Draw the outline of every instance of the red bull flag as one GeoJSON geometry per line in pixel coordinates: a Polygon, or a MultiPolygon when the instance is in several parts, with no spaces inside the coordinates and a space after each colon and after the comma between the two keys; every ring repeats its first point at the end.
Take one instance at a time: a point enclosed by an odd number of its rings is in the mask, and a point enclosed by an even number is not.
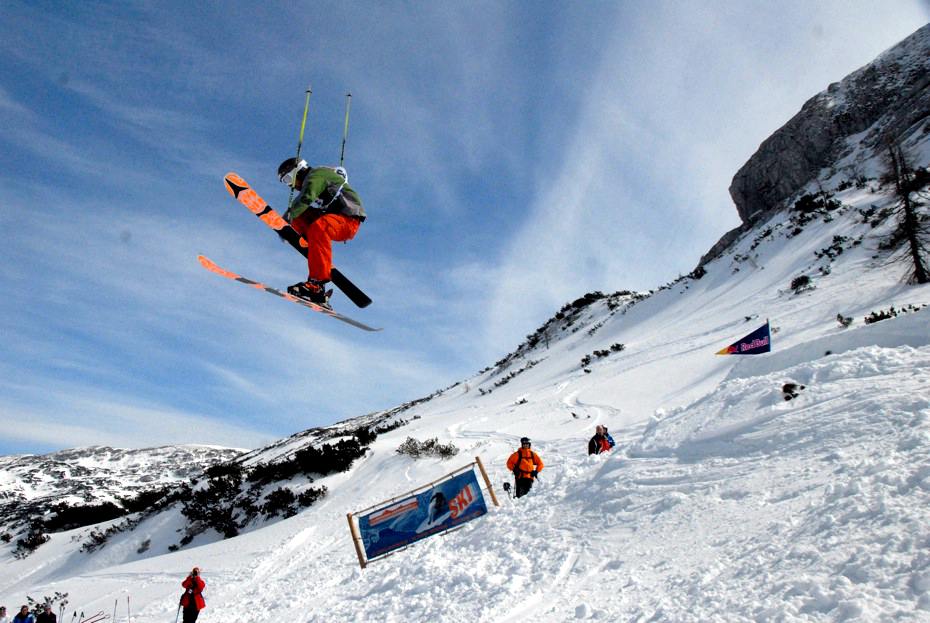
{"type": "Polygon", "coordinates": [[[769,322],[767,320],[766,324],[727,347],[717,352],[716,355],[751,355],[771,352],[771,343],[769,322]]]}

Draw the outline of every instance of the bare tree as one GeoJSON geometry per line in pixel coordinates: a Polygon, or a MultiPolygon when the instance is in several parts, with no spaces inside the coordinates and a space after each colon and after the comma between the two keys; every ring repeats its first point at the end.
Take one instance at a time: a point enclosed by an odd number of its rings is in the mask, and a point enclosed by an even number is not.
{"type": "Polygon", "coordinates": [[[897,224],[895,228],[883,242],[881,246],[894,252],[903,247],[907,250],[900,259],[909,263],[908,282],[920,284],[930,283],[930,270],[927,259],[930,255],[930,219],[921,213],[927,198],[926,188],[930,185],[930,174],[924,169],[915,169],[910,165],[908,157],[897,141],[890,138],[887,142],[886,162],[888,179],[894,184],[894,193],[897,200],[894,209],[894,214],[897,218],[897,224]]]}

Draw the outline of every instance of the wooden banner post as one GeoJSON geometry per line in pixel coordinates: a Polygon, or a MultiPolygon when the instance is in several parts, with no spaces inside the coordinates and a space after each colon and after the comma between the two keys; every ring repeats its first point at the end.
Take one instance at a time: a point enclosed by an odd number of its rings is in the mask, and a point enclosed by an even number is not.
{"type": "Polygon", "coordinates": [[[483,477],[486,484],[492,500],[495,506],[499,507],[500,505],[498,501],[487,473],[481,461],[480,457],[476,456],[475,460],[483,477]]]}
{"type": "Polygon", "coordinates": [[[367,564],[363,552],[361,545],[361,537],[355,524],[352,513],[348,513],[347,517],[353,542],[358,558],[361,569],[365,568],[367,564]]]}

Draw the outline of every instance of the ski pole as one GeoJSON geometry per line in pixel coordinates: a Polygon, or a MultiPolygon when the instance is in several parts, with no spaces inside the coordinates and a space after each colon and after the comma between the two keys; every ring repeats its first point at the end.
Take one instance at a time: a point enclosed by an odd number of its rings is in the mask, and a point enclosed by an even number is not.
{"type": "Polygon", "coordinates": [[[115,599],[114,603],[113,618],[112,616],[114,623],[116,619],[117,608],[118,604],[118,599],[119,598],[115,599]]]}
{"type": "Polygon", "coordinates": [[[351,93],[347,93],[346,98],[346,102],[344,126],[344,132],[343,136],[340,160],[340,167],[342,167],[344,163],[344,157],[349,125],[349,116],[351,100],[351,93]]]}
{"type": "Polygon", "coordinates": [[[131,615],[130,600],[130,596],[131,595],[127,594],[127,623],[131,623],[131,615]]]}
{"type": "MultiPolygon", "coordinates": [[[[309,108],[309,104],[312,91],[312,85],[308,85],[306,92],[305,105],[299,133],[299,138],[296,153],[296,162],[300,162],[300,156],[309,108]]],[[[287,204],[289,209],[293,196],[294,188],[292,187],[290,190],[287,204]]]]}
{"type": "Polygon", "coordinates": [[[306,92],[305,107],[300,128],[299,137],[296,153],[296,157],[299,161],[304,135],[309,107],[310,98],[312,93],[312,85],[308,85],[306,92]]]}
{"type": "Polygon", "coordinates": [[[181,609],[181,605],[179,602],[178,611],[177,609],[176,619],[175,623],[177,623],[180,613],[181,609]]]}

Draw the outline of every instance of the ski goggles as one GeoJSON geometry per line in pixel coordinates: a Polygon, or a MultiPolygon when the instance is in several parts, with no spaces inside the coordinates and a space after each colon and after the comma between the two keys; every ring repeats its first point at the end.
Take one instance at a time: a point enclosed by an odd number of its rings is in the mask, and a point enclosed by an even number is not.
{"type": "Polygon", "coordinates": [[[293,187],[298,173],[302,170],[308,168],[308,163],[304,160],[300,160],[294,164],[293,168],[287,172],[283,173],[279,178],[281,182],[289,186],[293,187]]]}

